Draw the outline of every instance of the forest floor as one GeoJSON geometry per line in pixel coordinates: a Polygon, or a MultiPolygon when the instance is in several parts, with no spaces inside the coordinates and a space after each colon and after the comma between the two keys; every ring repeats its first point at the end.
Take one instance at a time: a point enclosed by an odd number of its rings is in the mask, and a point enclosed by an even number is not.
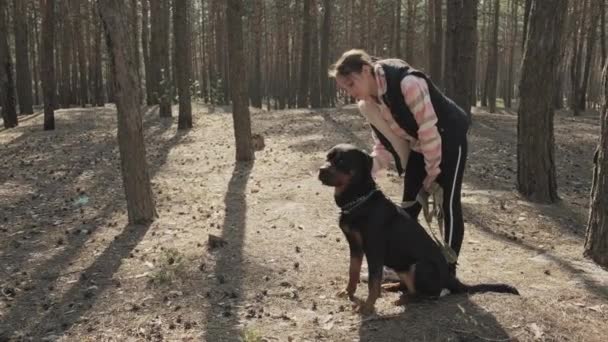
{"type": "MultiPolygon", "coordinates": [[[[376,314],[363,317],[353,312],[348,301],[334,295],[346,285],[349,249],[337,225],[338,210],[333,203],[332,190],[317,181],[317,170],[330,146],[347,141],[369,149],[371,143],[369,129],[355,109],[256,111],[252,114],[253,131],[264,136],[266,148],[256,153],[255,163],[234,165],[232,116],[228,109],[194,105],[194,129],[177,133],[177,119],[159,119],[156,108],[149,108],[144,117],[147,154],[159,218],[149,226],[128,226],[116,137],[116,115],[113,107],[57,110],[55,131],[42,131],[43,115],[22,116],[19,127],[0,132],[0,341],[434,341],[605,341],[608,331],[608,273],[582,257],[594,151],[599,131],[597,112],[574,118],[563,112],[555,116],[556,161],[560,202],[554,205],[536,205],[523,200],[516,192],[516,115],[510,112],[490,114],[479,108],[475,109],[463,194],[466,231],[457,274],[465,283],[504,282],[517,286],[522,296],[494,294],[450,295],[437,300],[396,307],[391,304],[398,294],[386,292],[376,305],[376,314]],[[227,243],[209,244],[209,234],[221,237],[227,243]]],[[[402,181],[390,170],[378,179],[384,192],[399,201],[402,181]]],[[[361,284],[356,295],[365,297],[368,286],[361,284]]]]}

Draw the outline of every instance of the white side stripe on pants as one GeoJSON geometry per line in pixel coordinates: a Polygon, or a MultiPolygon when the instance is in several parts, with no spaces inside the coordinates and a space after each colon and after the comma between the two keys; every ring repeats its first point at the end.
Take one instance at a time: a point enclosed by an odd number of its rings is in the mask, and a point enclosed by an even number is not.
{"type": "Polygon", "coordinates": [[[462,146],[459,146],[458,153],[458,157],[454,175],[453,178],[453,182],[450,197],[449,207],[450,217],[450,226],[448,244],[450,246],[452,246],[453,224],[453,201],[456,182],[459,170],[459,166],[461,158],[461,152],[462,146]]]}

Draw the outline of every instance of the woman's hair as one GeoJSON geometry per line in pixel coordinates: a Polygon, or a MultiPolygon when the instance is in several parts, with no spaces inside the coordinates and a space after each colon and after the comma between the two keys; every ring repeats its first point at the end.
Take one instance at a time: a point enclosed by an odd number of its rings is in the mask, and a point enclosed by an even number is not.
{"type": "Polygon", "coordinates": [[[367,65],[371,67],[373,63],[379,59],[369,55],[368,53],[361,49],[352,49],[347,51],[340,57],[336,63],[331,66],[328,72],[329,76],[333,78],[337,76],[347,76],[354,72],[361,73],[363,66],[367,65]]]}

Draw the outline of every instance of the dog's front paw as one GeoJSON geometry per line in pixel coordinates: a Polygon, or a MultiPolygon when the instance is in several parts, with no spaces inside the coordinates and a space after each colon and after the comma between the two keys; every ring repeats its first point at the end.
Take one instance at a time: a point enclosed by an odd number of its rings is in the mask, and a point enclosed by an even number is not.
{"type": "Polygon", "coordinates": [[[356,285],[352,286],[354,285],[349,284],[346,288],[338,292],[337,295],[340,298],[347,298],[347,297],[351,300],[355,299],[354,298],[354,295],[356,291],[357,287],[356,285]]]}
{"type": "Polygon", "coordinates": [[[393,305],[398,306],[403,306],[407,305],[410,301],[410,297],[407,295],[404,294],[400,296],[399,299],[393,302],[393,305]]]}
{"type": "Polygon", "coordinates": [[[375,312],[375,308],[373,304],[366,302],[361,302],[354,305],[354,311],[364,316],[372,314],[375,312]]]}
{"type": "Polygon", "coordinates": [[[349,300],[353,300],[354,298],[354,294],[356,290],[357,289],[351,289],[347,288],[340,291],[335,295],[340,298],[348,298],[349,300]]]}

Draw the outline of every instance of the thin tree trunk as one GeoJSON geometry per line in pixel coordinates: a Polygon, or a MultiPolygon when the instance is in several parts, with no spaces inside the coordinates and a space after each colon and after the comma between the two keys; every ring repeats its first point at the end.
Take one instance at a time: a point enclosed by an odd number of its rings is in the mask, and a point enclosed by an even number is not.
{"type": "MultiPolygon", "coordinates": [[[[589,32],[587,33],[586,52],[585,57],[586,57],[583,74],[580,93],[579,104],[579,108],[584,111],[586,109],[587,97],[587,92],[589,80],[589,77],[592,65],[593,55],[595,50],[597,31],[597,26],[599,19],[600,11],[593,10],[591,14],[591,19],[589,27],[589,32]]],[[[589,0],[592,2],[590,7],[594,9],[598,8],[600,6],[600,2],[604,2],[604,0],[589,0]]]]}
{"type": "MultiPolygon", "coordinates": [[[[331,38],[332,10],[332,2],[329,0],[323,0],[323,21],[321,33],[320,69],[321,81],[321,107],[329,107],[329,100],[331,95],[329,91],[329,80],[327,76],[329,61],[329,46],[331,38]]],[[[398,50],[398,42],[396,48],[398,50]]]]}
{"type": "Polygon", "coordinates": [[[522,42],[522,51],[524,51],[527,38],[529,21],[531,5],[532,5],[533,0],[525,0],[524,3],[524,16],[523,21],[522,42]]]}
{"type": "MultiPolygon", "coordinates": [[[[2,116],[5,128],[17,127],[18,123],[15,98],[15,93],[13,75],[12,60],[8,43],[8,35],[2,34],[0,37],[0,106],[2,106],[2,116]]],[[[8,24],[6,14],[8,5],[7,0],[0,0],[0,32],[8,32],[8,24]]]]}
{"type": "Polygon", "coordinates": [[[310,104],[312,108],[320,108],[320,72],[319,45],[318,18],[318,9],[315,0],[311,7],[311,39],[310,43],[311,45],[310,72],[311,76],[310,83],[310,104]]]}
{"type": "Polygon", "coordinates": [[[509,50],[509,56],[507,78],[506,86],[507,86],[506,92],[505,107],[510,109],[512,106],[513,91],[514,75],[514,61],[516,42],[518,34],[518,6],[516,0],[512,0],[511,15],[511,34],[509,50]]]}
{"type": "Polygon", "coordinates": [[[126,198],[129,223],[134,224],[145,224],[154,220],[157,216],[149,177],[143,133],[142,113],[140,108],[139,83],[135,62],[136,54],[133,48],[131,26],[129,22],[129,11],[126,3],[122,0],[97,0],[106,32],[106,39],[117,90],[116,99],[118,122],[118,140],[121,163],[123,182],[126,198]]]}
{"type": "Polygon", "coordinates": [[[228,35],[229,61],[231,73],[230,74],[231,79],[230,83],[231,87],[234,127],[234,132],[236,147],[236,161],[250,161],[254,159],[254,155],[251,136],[251,128],[250,115],[248,107],[248,101],[249,97],[247,93],[246,71],[245,58],[243,52],[242,21],[243,5],[241,0],[228,0],[226,13],[227,19],[228,35]]]}
{"type": "Polygon", "coordinates": [[[433,28],[431,50],[430,75],[433,79],[433,83],[440,88],[443,86],[442,73],[443,40],[443,27],[442,4],[442,0],[430,0],[432,8],[433,20],[433,28]]]}
{"type": "Polygon", "coordinates": [[[73,0],[73,8],[77,14],[74,19],[74,31],[76,42],[76,48],[78,56],[79,82],[79,102],[81,107],[85,107],[88,102],[88,97],[86,63],[87,65],[82,25],[82,16],[84,15],[82,9],[82,2],[79,0],[73,0]]]}
{"type": "Polygon", "coordinates": [[[30,39],[31,45],[30,52],[32,59],[32,71],[34,82],[34,101],[35,105],[39,105],[41,103],[40,92],[40,79],[39,56],[41,55],[39,51],[40,47],[39,31],[38,26],[38,11],[35,6],[32,6],[31,20],[32,39],[30,39]]]}
{"type": "Polygon", "coordinates": [[[44,130],[54,130],[55,126],[54,120],[55,88],[56,88],[55,79],[54,48],[55,36],[54,32],[55,28],[55,0],[40,0],[40,6],[43,11],[42,26],[41,30],[42,34],[41,55],[40,62],[41,76],[44,99],[44,130]]]}
{"type": "Polygon", "coordinates": [[[487,92],[490,113],[495,113],[496,111],[497,84],[498,74],[498,36],[499,20],[500,2],[499,0],[495,0],[493,9],[494,13],[493,21],[492,42],[489,50],[488,65],[488,94],[487,92]]]}
{"type": "Polygon", "coordinates": [[[303,18],[302,41],[302,45],[300,65],[300,76],[297,100],[297,106],[300,108],[307,108],[309,104],[309,92],[310,86],[309,82],[310,70],[310,49],[312,25],[312,17],[311,8],[313,5],[314,0],[304,0],[303,18]]]}
{"type": "Polygon", "coordinates": [[[33,109],[32,78],[29,62],[29,58],[30,50],[28,33],[26,1],[13,0],[14,20],[14,24],[16,75],[16,80],[17,96],[19,104],[19,114],[33,114],[33,109]]]}
{"type": "Polygon", "coordinates": [[[405,59],[409,64],[414,64],[415,35],[416,21],[416,0],[407,0],[407,15],[406,30],[405,59]]]}
{"type": "Polygon", "coordinates": [[[174,39],[175,43],[174,54],[177,74],[179,103],[178,129],[188,129],[192,128],[192,110],[190,89],[192,69],[191,64],[192,60],[191,55],[191,21],[188,14],[190,0],[173,0],[173,19],[174,39]]]}
{"type": "Polygon", "coordinates": [[[261,108],[262,106],[262,91],[263,87],[262,80],[262,62],[261,58],[262,38],[262,8],[265,4],[259,0],[255,0],[254,6],[253,29],[254,41],[253,52],[254,61],[253,66],[253,73],[252,77],[253,83],[251,98],[252,107],[261,108]]]}
{"type": "Polygon", "coordinates": [[[93,49],[95,58],[94,67],[94,71],[95,79],[94,86],[95,102],[96,106],[100,107],[104,105],[105,101],[104,96],[103,77],[102,56],[102,26],[101,20],[99,16],[98,10],[94,8],[93,10],[94,12],[93,16],[95,17],[94,21],[95,25],[94,30],[95,30],[94,45],[93,49]]]}
{"type": "Polygon", "coordinates": [[[157,102],[154,90],[155,90],[153,64],[151,55],[150,38],[150,19],[149,0],[141,0],[142,10],[142,17],[141,40],[145,74],[146,102],[148,106],[154,105],[157,102]]]}

